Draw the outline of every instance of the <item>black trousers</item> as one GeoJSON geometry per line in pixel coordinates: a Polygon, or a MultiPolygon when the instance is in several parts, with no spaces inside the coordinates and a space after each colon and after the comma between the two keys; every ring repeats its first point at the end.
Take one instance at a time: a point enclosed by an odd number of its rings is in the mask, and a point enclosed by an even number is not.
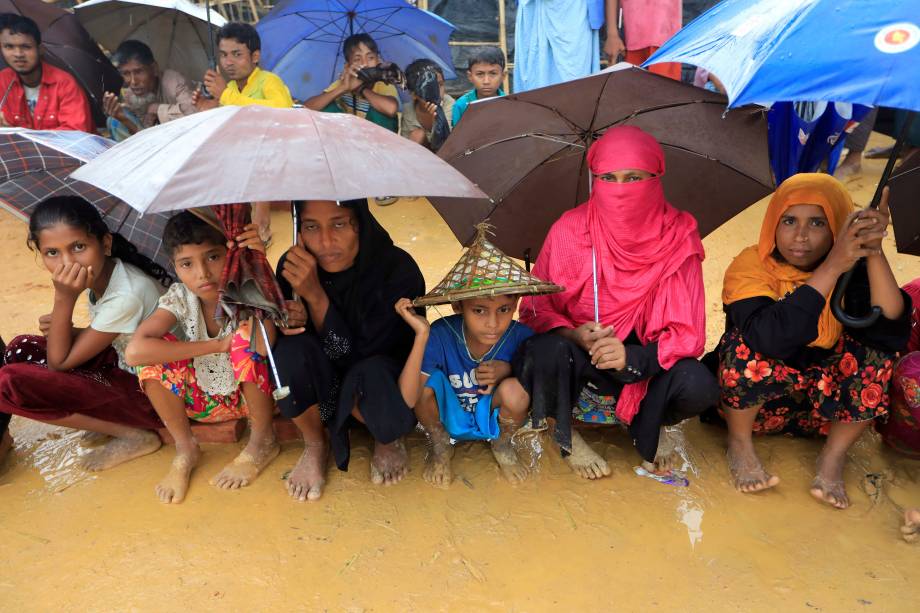
{"type": "MultiPolygon", "coordinates": [[[[600,394],[617,396],[624,386],[610,371],[600,370],[593,366],[586,351],[573,342],[557,334],[550,333],[533,336],[523,344],[513,364],[514,373],[531,397],[531,415],[535,423],[547,418],[556,419],[555,440],[565,454],[571,451],[572,409],[583,388],[590,382],[600,394]]],[[[674,425],[699,414],[718,403],[719,395],[718,383],[712,373],[696,359],[683,359],[650,380],[646,395],[628,429],[638,453],[647,461],[652,461],[656,454],[660,427],[666,425],[674,425]]]]}
{"type": "Polygon", "coordinates": [[[295,418],[314,405],[319,405],[321,418],[329,430],[333,455],[339,470],[347,470],[350,457],[350,428],[355,422],[351,414],[356,405],[367,428],[376,441],[386,444],[391,443],[412,431],[416,424],[414,412],[405,402],[399,390],[398,380],[403,364],[388,356],[382,355],[366,357],[344,367],[337,367],[322,349],[321,342],[315,335],[304,333],[299,335],[279,337],[273,351],[282,383],[290,387],[292,394],[278,403],[283,416],[295,418]]]}

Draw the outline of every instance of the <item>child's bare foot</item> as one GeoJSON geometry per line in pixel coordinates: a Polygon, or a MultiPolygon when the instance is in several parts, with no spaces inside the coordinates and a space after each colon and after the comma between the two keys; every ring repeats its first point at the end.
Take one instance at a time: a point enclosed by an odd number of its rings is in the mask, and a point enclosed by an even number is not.
{"type": "Polygon", "coordinates": [[[82,447],[96,447],[108,442],[111,438],[110,436],[105,434],[91,431],[85,431],[81,434],[79,442],[82,447]]]}
{"type": "Polygon", "coordinates": [[[241,452],[232,462],[224,467],[221,472],[211,479],[210,484],[222,489],[238,489],[250,484],[267,465],[280,454],[280,447],[273,435],[256,441],[251,437],[245,448],[241,452]]]}
{"type": "Polygon", "coordinates": [[[500,436],[490,442],[492,451],[504,477],[512,484],[519,484],[527,478],[529,471],[526,465],[521,462],[513,445],[514,435],[519,431],[521,426],[514,423],[514,419],[499,417],[500,436]]]}
{"type": "Polygon", "coordinates": [[[321,496],[326,482],[325,475],[328,461],[329,447],[326,442],[320,443],[305,443],[304,451],[298,462],[289,475],[287,487],[290,495],[301,502],[318,500],[321,496]]]}
{"type": "Polygon", "coordinates": [[[501,437],[491,441],[491,449],[504,477],[512,484],[518,484],[523,482],[527,477],[530,471],[520,460],[512,444],[511,438],[501,437]]]}
{"type": "Polygon", "coordinates": [[[830,454],[820,453],[817,462],[817,472],[809,492],[817,499],[839,509],[846,509],[850,504],[845,488],[843,476],[843,471],[846,458],[846,454],[830,454]]]}
{"type": "Polygon", "coordinates": [[[780,478],[767,472],[756,453],[752,438],[729,438],[727,454],[729,468],[733,478],[735,488],[739,491],[745,493],[752,493],[765,490],[774,487],[780,482],[780,478]]]}
{"type": "Polygon", "coordinates": [[[916,542],[920,537],[920,509],[915,508],[905,510],[904,519],[904,524],[901,528],[902,536],[906,542],[916,542]]]}
{"type": "Polygon", "coordinates": [[[375,442],[374,454],[371,462],[370,471],[371,481],[378,485],[383,484],[392,485],[402,480],[408,471],[408,454],[401,438],[390,444],[383,444],[379,442],[375,442]]]}
{"type": "Polygon", "coordinates": [[[102,471],[139,457],[155,452],[162,446],[162,442],[155,432],[143,430],[136,430],[133,434],[122,437],[113,438],[108,442],[83,456],[79,461],[79,465],[87,471],[102,471]]]}
{"type": "Polygon", "coordinates": [[[437,486],[449,486],[452,481],[452,472],[451,461],[454,454],[454,448],[451,444],[449,434],[439,425],[426,430],[430,440],[430,447],[425,462],[425,467],[423,471],[423,479],[430,484],[437,486]]]}
{"type": "Polygon", "coordinates": [[[680,437],[677,431],[675,431],[663,425],[660,429],[658,446],[652,467],[654,472],[662,473],[667,471],[681,468],[683,464],[683,459],[677,450],[677,446],[680,441],[680,437]]]}
{"type": "Polygon", "coordinates": [[[177,448],[176,456],[171,464],[169,471],[162,481],[156,486],[155,491],[160,501],[167,504],[174,503],[181,503],[184,499],[188,489],[191,473],[200,459],[200,449],[196,444],[190,448],[181,450],[177,448]]]}
{"type": "Polygon", "coordinates": [[[610,475],[611,471],[607,462],[588,445],[577,431],[572,430],[572,453],[564,459],[574,472],[587,479],[599,479],[610,475]]]}
{"type": "Polygon", "coordinates": [[[13,443],[13,439],[8,431],[4,431],[0,439],[0,463],[2,463],[5,458],[12,447],[13,443]]]}

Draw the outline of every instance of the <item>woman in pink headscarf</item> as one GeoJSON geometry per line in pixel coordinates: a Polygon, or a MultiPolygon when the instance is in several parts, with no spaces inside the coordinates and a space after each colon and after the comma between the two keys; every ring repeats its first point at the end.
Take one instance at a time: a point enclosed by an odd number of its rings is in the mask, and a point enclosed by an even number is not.
{"type": "Polygon", "coordinates": [[[674,425],[718,403],[718,387],[714,376],[696,360],[704,348],[705,333],[704,292],[701,264],[705,254],[693,216],[672,207],[665,199],[661,181],[665,168],[663,152],[657,140],[637,127],[613,127],[591,146],[587,159],[593,178],[591,199],[563,215],[550,229],[535,265],[534,274],[566,288],[564,293],[522,299],[519,319],[540,334],[527,342],[517,358],[514,371],[521,386],[520,401],[531,403],[533,420],[556,419],[555,437],[573,469],[587,479],[609,475],[609,466],[571,428],[571,418],[591,423],[627,425],[639,454],[661,471],[670,468],[675,453],[663,426],[674,425]],[[597,306],[599,322],[595,322],[594,262],[596,262],[597,306]]]}

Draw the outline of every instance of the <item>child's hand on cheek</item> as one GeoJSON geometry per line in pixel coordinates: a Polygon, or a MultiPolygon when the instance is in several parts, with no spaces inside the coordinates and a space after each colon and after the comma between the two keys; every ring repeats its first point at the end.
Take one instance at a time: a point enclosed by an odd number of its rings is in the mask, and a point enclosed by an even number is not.
{"type": "Polygon", "coordinates": [[[58,295],[75,300],[83,291],[91,286],[94,280],[94,273],[91,267],[86,267],[76,262],[68,264],[62,264],[53,275],[52,279],[55,291],[58,295]]]}

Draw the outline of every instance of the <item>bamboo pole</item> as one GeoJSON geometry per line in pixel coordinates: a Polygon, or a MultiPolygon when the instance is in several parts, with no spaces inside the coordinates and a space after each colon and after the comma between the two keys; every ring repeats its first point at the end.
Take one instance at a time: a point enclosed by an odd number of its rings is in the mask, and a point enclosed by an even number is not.
{"type": "MultiPolygon", "coordinates": [[[[508,64],[508,49],[507,42],[506,19],[505,0],[498,0],[499,24],[499,46],[504,55],[506,60],[506,64],[508,64]]],[[[509,85],[508,67],[506,66],[503,82],[504,82],[504,89],[506,93],[511,93],[509,85]]]]}

